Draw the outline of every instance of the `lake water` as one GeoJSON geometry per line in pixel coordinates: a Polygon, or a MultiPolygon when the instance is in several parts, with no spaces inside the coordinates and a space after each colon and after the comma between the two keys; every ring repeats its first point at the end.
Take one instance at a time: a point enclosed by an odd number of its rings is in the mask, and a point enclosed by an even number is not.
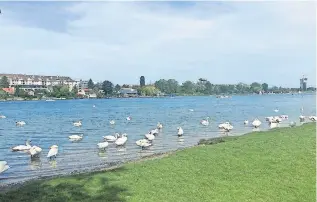
{"type": "Polygon", "coordinates": [[[79,100],[62,100],[53,102],[37,101],[13,102],[0,102],[0,114],[5,115],[7,119],[0,119],[0,160],[6,160],[11,168],[0,175],[0,186],[12,183],[19,182],[33,178],[64,174],[79,171],[108,167],[116,163],[122,163],[128,160],[132,160],[156,153],[170,151],[194,145],[202,138],[218,137],[225,134],[219,131],[218,124],[229,120],[235,128],[228,135],[240,135],[253,130],[250,126],[244,126],[243,121],[247,119],[251,122],[254,118],[258,118],[262,121],[261,130],[267,130],[268,126],[264,118],[268,116],[280,115],[284,114],[289,115],[289,119],[284,121],[280,126],[288,126],[289,121],[295,121],[299,124],[300,107],[304,106],[304,115],[316,115],[316,103],[315,94],[288,94],[286,95],[259,95],[237,96],[227,99],[218,99],[214,96],[202,97],[147,98],[121,99],[79,100]],[[96,144],[103,140],[102,136],[114,134],[116,132],[129,134],[127,144],[123,147],[116,147],[114,143],[109,143],[109,147],[103,152],[98,151],[96,144]],[[156,127],[157,122],[163,122],[163,131],[154,139],[153,146],[143,151],[135,144],[136,140],[143,138],[148,131],[156,127]],[[39,145],[43,150],[38,160],[32,160],[28,154],[20,152],[12,152],[10,148],[14,146],[24,144],[26,139],[32,139],[32,145],[39,145]],[[56,143],[59,147],[59,153],[56,160],[50,161],[46,158],[49,147],[56,143]],[[79,142],[70,142],[68,136],[72,134],[84,134],[83,140],[79,142]],[[211,123],[208,127],[200,125],[200,120],[208,116],[211,118],[211,123]],[[177,138],[177,126],[183,127],[184,133],[183,138],[177,138]],[[17,127],[14,122],[24,120],[27,124],[22,127],[17,127]],[[72,123],[82,119],[83,127],[74,127],[72,123]],[[111,119],[117,121],[113,127],[109,123],[111,119]],[[132,116],[131,122],[126,120],[126,116],[132,116]],[[274,112],[274,108],[280,108],[278,113],[274,112]],[[188,109],[194,109],[193,113],[188,109]]]}

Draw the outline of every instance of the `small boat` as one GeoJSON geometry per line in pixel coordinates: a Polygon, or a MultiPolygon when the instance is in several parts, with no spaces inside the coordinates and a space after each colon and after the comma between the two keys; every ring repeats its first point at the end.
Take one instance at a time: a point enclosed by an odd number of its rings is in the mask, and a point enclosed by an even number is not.
{"type": "Polygon", "coordinates": [[[51,99],[47,99],[46,102],[54,102],[56,100],[51,99]]]}

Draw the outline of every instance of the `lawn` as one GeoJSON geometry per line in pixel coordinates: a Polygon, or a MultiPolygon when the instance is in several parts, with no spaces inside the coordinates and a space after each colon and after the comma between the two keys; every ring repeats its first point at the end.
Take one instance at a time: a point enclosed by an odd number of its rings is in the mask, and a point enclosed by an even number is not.
{"type": "Polygon", "coordinates": [[[316,125],[312,123],[297,127],[276,129],[265,132],[256,132],[215,144],[209,145],[202,145],[173,153],[163,158],[128,164],[115,170],[69,176],[27,183],[22,187],[0,195],[0,201],[46,201],[54,201],[58,202],[65,201],[99,201],[168,202],[221,201],[225,202],[234,201],[271,202],[286,201],[315,201],[316,168],[315,159],[315,145],[316,125]]]}

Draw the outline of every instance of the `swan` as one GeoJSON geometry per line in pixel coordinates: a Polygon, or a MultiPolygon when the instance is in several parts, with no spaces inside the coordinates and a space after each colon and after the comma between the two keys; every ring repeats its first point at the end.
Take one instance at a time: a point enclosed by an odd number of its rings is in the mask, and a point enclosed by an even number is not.
{"type": "Polygon", "coordinates": [[[0,161],[0,173],[1,173],[9,169],[10,168],[6,161],[0,161]]]}
{"type": "Polygon", "coordinates": [[[82,122],[80,121],[76,121],[78,122],[74,122],[73,125],[77,127],[78,127],[82,126],[82,122]]]}
{"type": "Polygon", "coordinates": [[[277,122],[270,122],[269,124],[270,128],[275,128],[279,126],[279,123],[277,122]]]}
{"type": "Polygon", "coordinates": [[[252,125],[256,128],[257,128],[261,125],[261,121],[257,119],[255,119],[252,123],[252,125]]]}
{"type": "Polygon", "coordinates": [[[94,108],[97,106],[93,105],[93,109],[94,108]]]}
{"type": "Polygon", "coordinates": [[[117,134],[116,132],[114,136],[110,135],[106,136],[103,136],[104,139],[106,139],[106,141],[111,142],[113,142],[117,140],[119,136],[118,132],[117,134]]]}
{"type": "Polygon", "coordinates": [[[265,117],[266,121],[270,122],[275,118],[272,116],[267,117],[266,118],[265,117]]]}
{"type": "Polygon", "coordinates": [[[248,119],[247,121],[246,119],[244,122],[244,125],[248,125],[249,123],[248,119]]]}
{"type": "Polygon", "coordinates": [[[0,119],[1,118],[3,119],[7,117],[3,115],[0,115],[0,119]]]}
{"type": "Polygon", "coordinates": [[[201,124],[205,126],[208,126],[209,124],[209,118],[208,116],[205,120],[201,120],[201,124]]]}
{"type": "Polygon", "coordinates": [[[277,108],[273,111],[277,113],[278,111],[279,113],[279,109],[277,108]]]}
{"type": "Polygon", "coordinates": [[[37,146],[32,146],[29,151],[29,152],[31,156],[32,157],[36,156],[40,154],[42,150],[43,149],[37,146]]]}
{"type": "Polygon", "coordinates": [[[133,118],[130,117],[126,117],[126,120],[129,121],[133,118]]]}
{"type": "Polygon", "coordinates": [[[289,123],[290,128],[291,127],[295,127],[296,126],[296,122],[293,121],[289,123]]]}
{"type": "Polygon", "coordinates": [[[58,146],[56,145],[52,145],[50,148],[49,152],[48,153],[47,158],[51,158],[50,159],[53,157],[57,158],[56,157],[56,156],[58,153],[58,146]]]}
{"type": "Polygon", "coordinates": [[[277,116],[275,116],[274,119],[274,121],[278,123],[282,122],[282,118],[281,118],[277,116]]]}
{"type": "Polygon", "coordinates": [[[304,122],[305,120],[305,116],[301,115],[299,116],[300,122],[304,122]]]}
{"type": "Polygon", "coordinates": [[[193,109],[189,109],[190,112],[193,112],[195,110],[193,109]]]}
{"type": "Polygon", "coordinates": [[[183,133],[183,129],[181,127],[177,127],[178,133],[177,132],[178,136],[182,136],[184,132],[183,133]]]}
{"type": "Polygon", "coordinates": [[[140,146],[141,147],[143,148],[141,149],[148,147],[152,145],[149,141],[150,140],[145,139],[141,139],[141,140],[136,141],[136,145],[140,146]]]}
{"type": "Polygon", "coordinates": [[[147,133],[149,134],[145,134],[145,136],[149,141],[153,141],[155,139],[155,135],[151,133],[147,133]]]}
{"type": "Polygon", "coordinates": [[[16,124],[18,126],[24,126],[26,123],[23,121],[17,121],[16,124]]]}
{"type": "Polygon", "coordinates": [[[218,128],[221,129],[225,129],[223,130],[229,131],[233,129],[233,126],[228,122],[224,122],[226,123],[219,124],[218,128]]]}
{"type": "Polygon", "coordinates": [[[153,129],[155,130],[151,130],[149,133],[149,134],[156,135],[159,133],[158,129],[153,129]]]}
{"type": "Polygon", "coordinates": [[[113,121],[112,119],[109,123],[112,125],[116,124],[115,123],[114,119],[113,121]]]}
{"type": "Polygon", "coordinates": [[[283,120],[284,120],[288,119],[288,115],[282,115],[279,117],[283,120]]]}
{"type": "Polygon", "coordinates": [[[163,125],[159,122],[158,121],[157,128],[158,129],[162,129],[163,127],[163,125]]]}
{"type": "Polygon", "coordinates": [[[97,144],[98,148],[101,149],[106,149],[104,148],[108,147],[109,143],[107,142],[101,142],[97,144]]]}
{"type": "Polygon", "coordinates": [[[311,116],[308,118],[312,121],[317,121],[317,116],[311,116]]]}
{"type": "Polygon", "coordinates": [[[75,140],[73,141],[77,140],[81,140],[83,138],[83,134],[79,135],[73,135],[69,136],[70,141],[71,140],[75,140]]]}
{"type": "Polygon", "coordinates": [[[117,146],[121,146],[125,144],[127,141],[127,134],[122,134],[122,137],[118,138],[115,142],[115,143],[117,146]]]}
{"type": "Polygon", "coordinates": [[[31,140],[27,140],[25,144],[26,145],[21,145],[13,147],[12,150],[13,151],[23,151],[31,149],[31,144],[30,146],[31,140]]]}

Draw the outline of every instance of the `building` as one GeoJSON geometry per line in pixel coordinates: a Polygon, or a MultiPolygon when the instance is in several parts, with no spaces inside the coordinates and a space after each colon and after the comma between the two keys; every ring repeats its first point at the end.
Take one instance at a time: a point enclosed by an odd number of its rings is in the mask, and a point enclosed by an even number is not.
{"type": "Polygon", "coordinates": [[[6,76],[8,78],[9,86],[10,87],[14,87],[18,86],[22,89],[27,90],[38,90],[42,89],[47,90],[49,86],[63,85],[67,85],[71,91],[73,87],[78,85],[78,82],[74,80],[69,77],[63,76],[46,76],[36,75],[16,74],[0,74],[0,77],[6,76]]]}
{"type": "Polygon", "coordinates": [[[11,87],[12,88],[2,88],[2,90],[11,95],[13,95],[15,92],[15,88],[11,87]]]}
{"type": "Polygon", "coordinates": [[[307,76],[306,78],[303,74],[303,76],[300,80],[300,90],[302,91],[306,91],[307,89],[307,76]]]}
{"type": "Polygon", "coordinates": [[[89,81],[84,80],[80,80],[78,83],[78,90],[81,91],[81,90],[88,89],[88,83],[89,81]]]}
{"type": "Polygon", "coordinates": [[[121,95],[119,96],[128,97],[135,97],[139,94],[138,93],[136,89],[128,88],[121,88],[118,93],[119,94],[121,95]]]}

